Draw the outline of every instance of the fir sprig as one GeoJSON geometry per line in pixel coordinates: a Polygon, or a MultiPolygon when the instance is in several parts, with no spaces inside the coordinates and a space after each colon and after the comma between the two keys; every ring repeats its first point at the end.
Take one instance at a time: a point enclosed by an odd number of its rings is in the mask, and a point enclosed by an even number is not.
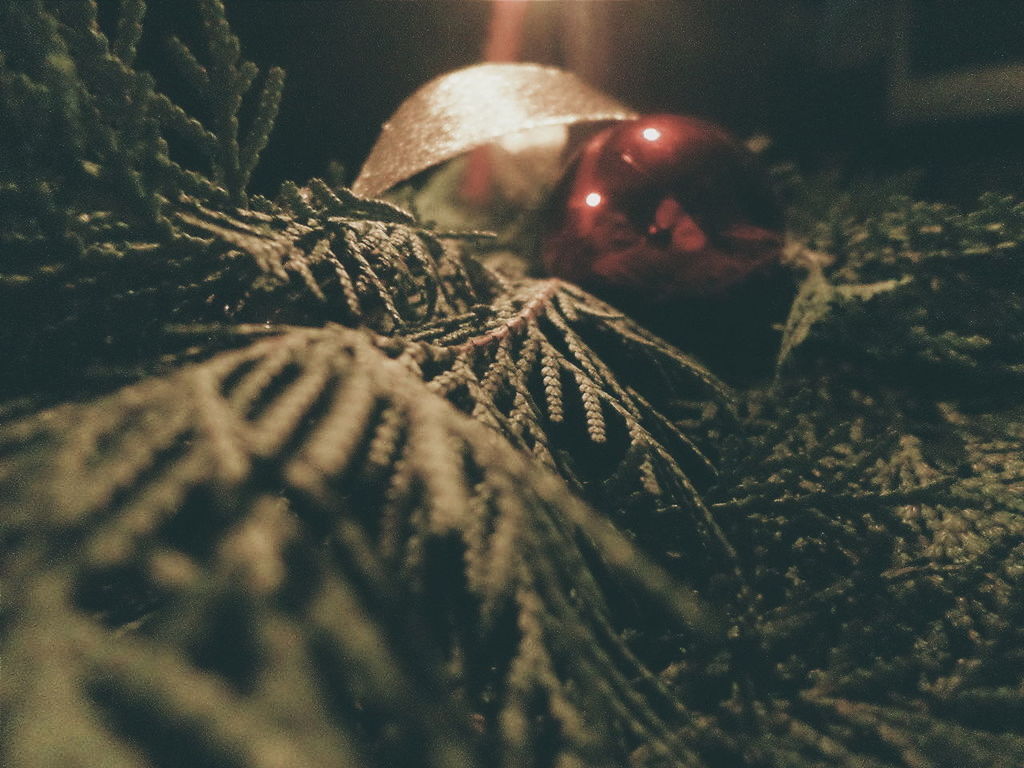
{"type": "Polygon", "coordinates": [[[809,242],[812,247],[829,251],[834,262],[807,286],[791,317],[788,347],[806,342],[808,355],[797,360],[835,359],[835,351],[822,355],[825,349],[844,350],[847,368],[881,370],[928,389],[945,388],[945,397],[984,396],[973,384],[983,372],[995,389],[1010,391],[1024,373],[1024,330],[1021,300],[1024,248],[1024,204],[1005,196],[985,195],[975,211],[963,213],[945,205],[922,203],[898,196],[879,214],[861,220],[844,217],[832,223],[830,237],[815,236],[809,242]],[[886,326],[884,318],[902,318],[894,329],[886,326]]]}
{"type": "MultiPolygon", "coordinates": [[[[493,426],[514,443],[617,510],[621,520],[656,552],[676,558],[698,557],[709,548],[728,560],[731,547],[722,538],[694,483],[707,483],[715,474],[710,434],[725,427],[731,405],[726,388],[701,365],[642,330],[623,315],[577,288],[556,280],[504,282],[501,301],[495,302],[480,334],[481,317],[464,314],[411,334],[412,339],[425,344],[419,353],[422,374],[433,390],[480,420],[493,426]],[[702,399],[710,406],[707,422],[689,431],[675,421],[677,403],[702,399]],[[634,381],[622,382],[604,360],[616,356],[631,359],[634,381]]],[[[687,572],[691,577],[698,570],[691,561],[687,572]]]]}
{"type": "Polygon", "coordinates": [[[803,689],[799,701],[770,716],[788,735],[773,747],[755,739],[773,761],[915,765],[1012,765],[1024,755],[1020,729],[1005,716],[1015,706],[994,691],[991,675],[999,668],[1019,685],[1020,671],[1009,672],[1005,649],[1020,639],[1007,617],[1018,612],[1023,529],[1012,488],[1019,482],[1020,429],[1015,396],[1019,313],[1014,273],[1005,267],[1020,251],[1007,236],[1016,228],[1017,204],[989,196],[973,214],[897,198],[863,218],[824,222],[818,231],[856,233],[811,245],[830,248],[831,264],[811,274],[789,320],[780,375],[770,390],[750,394],[745,404],[747,440],[729,440],[713,508],[747,568],[759,615],[752,637],[774,672],[760,672],[759,688],[803,689]],[[968,717],[965,701],[985,702],[986,717],[968,717]],[[987,341],[961,343],[972,334],[987,341]]]}
{"type": "MultiPolygon", "coordinates": [[[[295,712],[266,736],[299,755],[326,748],[388,765],[388,754],[419,754],[426,765],[468,765],[489,749],[510,766],[542,749],[526,721],[541,711],[563,735],[555,752],[596,765],[618,765],[631,745],[653,740],[669,753],[689,754],[669,725],[687,717],[625,643],[576,538],[586,537],[609,569],[699,635],[714,632],[714,618],[692,595],[672,585],[623,538],[577,501],[559,481],[431,394],[406,365],[357,330],[293,330],[163,379],[152,379],[87,407],[66,406],[7,427],[0,438],[5,449],[30,461],[5,476],[3,540],[23,542],[9,578],[20,596],[7,609],[23,619],[58,609],[69,618],[60,638],[75,637],[82,654],[59,711],[92,743],[138,740],[144,752],[161,750],[161,734],[200,719],[207,730],[192,759],[224,754],[250,765],[262,765],[258,749],[240,737],[272,712],[295,712]],[[316,716],[303,700],[331,679],[354,687],[367,714],[344,714],[349,693],[316,716]],[[132,728],[133,711],[155,707],[156,729],[146,737],[132,728]],[[401,718],[402,732],[376,739],[374,718],[401,718]],[[443,686],[467,685],[463,700],[436,708],[443,686]],[[434,658],[449,658],[455,677],[446,681],[429,671],[434,658]],[[46,513],[24,517],[30,499],[46,497],[46,513]],[[143,628],[101,641],[103,626],[143,628]],[[485,738],[471,733],[467,709],[479,713],[485,738]],[[207,692],[197,701],[184,696],[182,685],[207,692]],[[385,632],[402,626],[411,634],[406,642],[385,632]],[[517,625],[520,642],[508,644],[502,635],[517,625]],[[87,715],[96,707],[110,719],[103,725],[87,715]],[[595,717],[626,730],[592,728],[595,717]],[[465,475],[482,478],[474,488],[464,486],[465,475]]],[[[35,684],[24,682],[6,753],[14,764],[28,764],[38,721],[35,684]]],[[[21,659],[46,681],[46,655],[21,659]]],[[[18,659],[26,652],[18,632],[8,638],[18,659]]]]}
{"type": "Polygon", "coordinates": [[[241,46],[226,20],[222,0],[197,0],[209,61],[205,66],[188,46],[176,37],[170,40],[172,59],[211,115],[213,145],[208,147],[213,157],[213,180],[227,187],[233,205],[244,208],[247,204],[246,190],[261,153],[269,141],[271,131],[279,109],[285,78],[284,70],[276,66],[269,69],[257,100],[255,116],[243,137],[239,117],[244,99],[256,80],[258,70],[255,64],[241,57],[241,46]]]}
{"type": "Polygon", "coordinates": [[[239,136],[238,112],[256,74],[254,65],[239,59],[238,42],[223,21],[223,7],[213,0],[199,7],[216,57],[208,72],[180,42],[174,49],[196,67],[194,83],[215,114],[211,131],[157,91],[152,76],[132,69],[146,6],[137,0],[123,3],[113,43],[99,28],[95,0],[72,3],[16,2],[8,0],[0,11],[4,20],[0,49],[4,53],[2,70],[4,111],[11,119],[4,138],[4,164],[0,171],[23,193],[28,221],[46,219],[46,208],[28,193],[33,181],[61,190],[60,208],[78,213],[114,206],[154,226],[164,238],[172,234],[162,207],[181,190],[200,196],[209,203],[229,198],[236,205],[245,203],[247,183],[269,136],[279,105],[284,73],[276,67],[269,71],[257,103],[254,119],[243,140],[239,136]],[[164,133],[168,128],[190,139],[213,156],[214,164],[209,178],[197,170],[186,168],[171,158],[164,133]]]}

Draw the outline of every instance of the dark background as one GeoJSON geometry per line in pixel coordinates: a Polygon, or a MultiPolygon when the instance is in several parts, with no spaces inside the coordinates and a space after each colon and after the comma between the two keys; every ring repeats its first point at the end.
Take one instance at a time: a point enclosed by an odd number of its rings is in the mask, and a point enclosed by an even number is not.
{"type": "MultiPolygon", "coordinates": [[[[920,169],[922,196],[968,202],[986,188],[1020,192],[1024,155],[1024,115],[1013,111],[919,122],[891,119],[888,98],[896,40],[903,28],[912,75],[933,75],[968,67],[1024,61],[1024,1],[1009,0],[757,0],[531,0],[523,59],[565,66],[640,111],[692,113],[719,121],[742,135],[765,133],[774,139],[777,151],[811,169],[832,165],[848,170],[881,173],[920,169]]],[[[406,96],[434,76],[480,60],[491,9],[491,0],[225,0],[229,18],[243,45],[243,53],[264,68],[275,63],[289,72],[278,126],[254,180],[256,191],[273,192],[282,180],[324,175],[330,160],[342,163],[347,181],[352,181],[383,123],[406,96]]],[[[142,54],[167,90],[188,106],[189,95],[160,62],[161,41],[171,30],[188,39],[195,37],[194,13],[189,0],[150,0],[150,25],[142,54]]]]}

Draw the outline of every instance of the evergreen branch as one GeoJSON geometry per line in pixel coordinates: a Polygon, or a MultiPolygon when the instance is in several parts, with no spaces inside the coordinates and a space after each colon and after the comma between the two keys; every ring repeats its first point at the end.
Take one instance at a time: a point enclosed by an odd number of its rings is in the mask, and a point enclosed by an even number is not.
{"type": "Polygon", "coordinates": [[[267,145],[278,113],[285,82],[285,71],[278,67],[272,67],[268,72],[260,94],[255,116],[242,145],[240,157],[241,182],[243,187],[247,187],[253,171],[258,163],[260,155],[267,145]]]}
{"type": "MultiPolygon", "coordinates": [[[[215,169],[215,181],[223,182],[229,193],[233,204],[239,207],[247,206],[245,187],[248,177],[242,167],[242,149],[239,142],[240,128],[238,114],[245,96],[259,71],[252,62],[241,60],[241,46],[227,22],[223,3],[219,0],[197,0],[210,58],[206,88],[200,92],[212,114],[213,129],[218,141],[215,169]]],[[[277,110],[284,73],[278,70],[269,76],[268,83],[274,90],[268,91],[267,98],[258,111],[254,128],[252,148],[258,156],[257,144],[268,137],[271,125],[267,120],[277,110]]],[[[185,58],[190,71],[196,73],[195,56],[185,58]]]]}
{"type": "Polygon", "coordinates": [[[190,48],[176,36],[170,36],[167,41],[167,46],[172,64],[178,69],[180,75],[190,87],[198,93],[203,94],[209,92],[211,86],[209,73],[192,52],[190,48]]]}
{"type": "MultiPolygon", "coordinates": [[[[714,622],[693,595],[678,589],[617,533],[571,497],[563,485],[425,390],[419,380],[359,332],[338,329],[292,331],[90,404],[63,408],[39,419],[4,427],[0,441],[34,465],[29,486],[6,500],[49,499],[53,514],[30,522],[6,514],[3,535],[9,541],[21,525],[31,525],[30,537],[69,569],[64,584],[116,579],[116,589],[66,591],[60,602],[93,634],[90,615],[105,616],[115,627],[140,618],[176,628],[159,642],[197,647],[226,629],[216,605],[251,605],[251,617],[230,625],[239,642],[225,655],[214,646],[198,666],[154,646],[154,640],[133,632],[111,636],[112,652],[87,653],[78,675],[113,714],[143,705],[172,731],[187,719],[209,723],[211,744],[247,766],[264,764],[242,736],[267,717],[261,691],[289,667],[278,662],[254,678],[233,666],[239,657],[259,669],[260,660],[244,649],[275,642],[269,632],[282,621],[276,601],[283,591],[307,588],[284,554],[291,541],[326,535],[340,548],[359,547],[353,556],[338,554],[342,569],[318,558],[316,568],[324,570],[300,624],[360,681],[361,700],[413,722],[425,741],[389,747],[425,755],[430,766],[477,764],[466,712],[454,705],[439,712],[417,675],[396,684],[395,670],[423,665],[423,645],[391,644],[373,627],[411,619],[397,590],[434,600],[429,574],[446,560],[437,548],[454,533],[467,549],[466,567],[507,559],[485,582],[470,574],[465,582],[499,614],[512,610],[527,640],[484,666],[507,670],[500,716],[490,722],[505,755],[542,753],[543,743],[520,743],[509,724],[533,706],[514,691],[547,690],[551,716],[566,728],[565,753],[613,766],[624,749],[582,724],[582,700],[604,695],[608,705],[587,715],[622,721],[635,739],[675,742],[669,722],[635,689],[637,675],[656,685],[640,659],[613,637],[614,606],[603,607],[600,588],[574,541],[578,532],[590,539],[605,566],[682,622],[714,637],[714,622]],[[404,579],[361,586],[374,572],[375,505],[393,521],[387,551],[398,558],[404,579]],[[202,488],[216,491],[229,513],[215,543],[197,541],[188,533],[191,515],[205,515],[202,488]],[[372,422],[386,413],[402,413],[400,447],[357,450],[372,422]],[[285,496],[257,492],[263,473],[276,466],[285,496]],[[408,478],[382,496],[377,480],[379,469],[408,478]],[[338,494],[359,493],[370,506],[346,513],[338,494]],[[152,591],[154,601],[120,603],[120,595],[152,591]],[[225,721],[217,713],[230,701],[245,718],[225,721]],[[179,695],[185,686],[208,693],[203,704],[179,695]],[[83,536],[82,546],[57,554],[69,536],[83,536]],[[575,588],[588,591],[585,608],[568,593],[575,588]],[[32,447],[43,434],[51,444],[43,453],[32,447]],[[352,563],[365,563],[369,571],[353,578],[352,563]],[[150,563],[141,571],[129,566],[140,556],[150,563]],[[609,642],[619,643],[612,657],[600,649],[609,642]],[[347,616],[344,633],[332,617],[347,616]],[[482,478],[472,488],[465,477],[482,478]],[[167,600],[172,593],[191,600],[167,600]],[[210,576],[189,575],[209,568],[210,576]]],[[[372,756],[376,747],[364,742],[356,708],[339,720],[300,720],[313,745],[372,756]]],[[[275,682],[277,707],[309,712],[298,704],[312,670],[304,669],[283,688],[275,682]]],[[[113,745],[128,737],[115,718],[96,732],[113,745]]],[[[464,654],[490,654],[491,645],[466,638],[464,654]]],[[[287,745],[301,733],[288,725],[271,737],[287,745]]],[[[18,632],[8,642],[31,643],[33,635],[18,632]]],[[[675,743],[670,752],[692,755],[685,743],[675,743]]],[[[18,725],[15,742],[33,738],[18,725]]],[[[32,722],[30,709],[17,723],[32,722]]],[[[2,472],[5,484],[19,479],[2,472]]]]}
{"type": "Polygon", "coordinates": [[[465,351],[502,342],[509,333],[521,332],[531,321],[535,321],[540,312],[546,309],[546,305],[559,288],[560,281],[554,279],[541,282],[535,293],[524,301],[522,307],[510,318],[503,321],[498,327],[483,334],[471,338],[454,348],[455,352],[465,351]]]}
{"type": "Polygon", "coordinates": [[[184,109],[170,101],[164,94],[154,93],[152,100],[153,108],[164,125],[186,137],[197,149],[208,157],[213,156],[217,140],[215,134],[207,130],[198,119],[190,116],[184,109]]]}
{"type": "MultiPolygon", "coordinates": [[[[341,214],[390,223],[401,224],[416,224],[416,219],[404,209],[381,200],[370,200],[359,197],[344,187],[329,189],[325,184],[321,185],[313,181],[311,187],[315,193],[319,193],[322,197],[330,199],[335,214],[341,214]]],[[[458,235],[438,233],[434,235],[440,239],[457,238],[458,235]]]]}
{"type": "Polygon", "coordinates": [[[117,25],[117,33],[112,49],[113,54],[129,67],[134,64],[137,48],[143,32],[143,21],[146,10],[145,0],[121,0],[120,9],[117,25]]]}

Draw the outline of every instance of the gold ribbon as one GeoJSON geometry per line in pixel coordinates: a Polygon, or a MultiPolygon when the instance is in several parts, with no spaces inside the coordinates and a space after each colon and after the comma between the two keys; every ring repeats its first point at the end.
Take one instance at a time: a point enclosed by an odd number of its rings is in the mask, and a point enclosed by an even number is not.
{"type": "Polygon", "coordinates": [[[378,196],[395,185],[433,166],[512,134],[540,127],[632,119],[637,118],[637,113],[588,85],[571,73],[557,68],[525,63],[485,63],[471,66],[437,77],[412,94],[383,126],[380,134],[352,187],[355,194],[371,197],[378,196]]]}

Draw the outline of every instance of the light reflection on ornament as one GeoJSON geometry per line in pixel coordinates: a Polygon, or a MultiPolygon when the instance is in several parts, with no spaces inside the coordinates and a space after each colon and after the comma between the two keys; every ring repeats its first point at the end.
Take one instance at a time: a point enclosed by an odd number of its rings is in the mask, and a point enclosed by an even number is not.
{"type": "Polygon", "coordinates": [[[589,192],[584,199],[585,204],[589,207],[594,208],[598,207],[602,201],[602,197],[600,193],[594,192],[589,192]]]}
{"type": "Polygon", "coordinates": [[[656,141],[662,136],[661,131],[656,128],[648,127],[643,130],[642,133],[643,138],[649,141],[656,141]]]}

